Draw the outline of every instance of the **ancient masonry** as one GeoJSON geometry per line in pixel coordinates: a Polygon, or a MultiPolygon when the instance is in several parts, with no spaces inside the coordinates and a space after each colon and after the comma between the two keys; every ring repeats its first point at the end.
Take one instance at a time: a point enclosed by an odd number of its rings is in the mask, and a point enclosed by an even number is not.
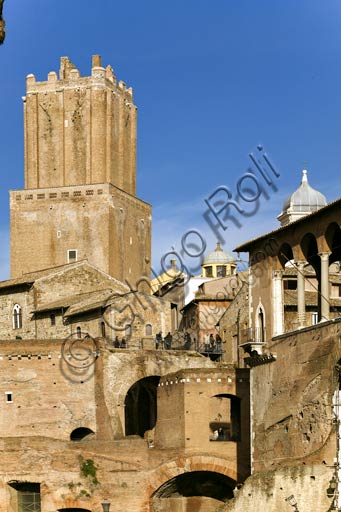
{"type": "Polygon", "coordinates": [[[25,101],[25,189],[10,192],[11,228],[11,279],[0,283],[0,451],[0,512],[102,512],[110,502],[110,512],[181,512],[193,510],[211,512],[233,497],[233,489],[250,474],[249,391],[249,370],[216,363],[196,352],[180,347],[169,350],[156,349],[154,339],[156,332],[170,330],[171,306],[167,300],[143,292],[138,285],[150,278],[151,207],[135,196],[136,156],[136,111],[131,90],[122,82],[117,82],[111,67],[102,68],[100,56],[93,56],[91,77],[82,77],[67,57],[62,57],[59,75],[51,71],[46,82],[38,82],[28,74],[25,101]],[[136,313],[130,321],[125,318],[128,307],[134,306],[136,313]],[[128,338],[123,345],[122,331],[128,338]]]}
{"type": "Polygon", "coordinates": [[[93,56],[91,77],[83,77],[66,56],[61,59],[59,78],[55,72],[50,72],[46,82],[37,82],[32,74],[27,76],[24,101],[25,167],[25,190],[10,192],[11,225],[11,277],[16,278],[22,274],[85,259],[107,273],[121,280],[128,279],[134,284],[144,276],[150,276],[150,252],[151,206],[136,198],[136,109],[131,88],[127,88],[124,82],[117,81],[111,67],[102,68],[100,56],[93,56]]]}

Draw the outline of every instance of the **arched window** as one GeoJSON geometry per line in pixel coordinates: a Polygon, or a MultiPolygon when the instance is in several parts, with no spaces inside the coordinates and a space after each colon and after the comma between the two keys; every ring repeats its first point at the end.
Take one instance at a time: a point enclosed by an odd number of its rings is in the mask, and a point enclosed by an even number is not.
{"type": "Polygon", "coordinates": [[[155,426],[157,417],[157,389],[160,378],[159,376],[150,376],[139,380],[130,387],[125,398],[125,436],[138,435],[142,437],[147,430],[151,430],[155,426]]]}
{"type": "Polygon", "coordinates": [[[15,304],[13,308],[13,329],[18,329],[22,328],[22,315],[21,306],[17,304],[15,304]]]}
{"type": "Polygon", "coordinates": [[[125,327],[125,336],[127,337],[131,336],[132,331],[131,324],[126,324],[125,327]]]}
{"type": "Polygon", "coordinates": [[[81,332],[81,328],[79,325],[76,330],[77,336],[77,338],[81,338],[82,334],[81,332]]]}
{"type": "Polygon", "coordinates": [[[150,324],[146,324],[145,328],[145,332],[146,336],[152,336],[152,325],[150,324]]]}

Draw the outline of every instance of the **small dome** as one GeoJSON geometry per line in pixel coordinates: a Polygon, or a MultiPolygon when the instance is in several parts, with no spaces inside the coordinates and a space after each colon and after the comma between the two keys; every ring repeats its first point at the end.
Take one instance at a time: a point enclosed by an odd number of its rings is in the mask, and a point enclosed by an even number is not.
{"type": "Polygon", "coordinates": [[[282,212],[278,218],[281,222],[284,225],[295,220],[311,213],[327,205],[326,197],[318,191],[310,186],[307,176],[307,171],[303,169],[301,183],[297,190],[290,195],[284,202],[282,212]]]}
{"type": "Polygon", "coordinates": [[[220,242],[217,242],[217,246],[215,250],[216,251],[211,252],[204,260],[204,261],[203,265],[214,264],[219,264],[230,263],[235,261],[233,257],[228,253],[221,248],[221,246],[220,242]]]}
{"type": "Polygon", "coordinates": [[[303,169],[302,176],[302,180],[300,185],[298,189],[292,194],[287,198],[283,205],[283,212],[289,208],[290,208],[294,211],[309,213],[314,211],[327,205],[326,199],[324,195],[309,185],[307,175],[307,171],[303,169]]]}

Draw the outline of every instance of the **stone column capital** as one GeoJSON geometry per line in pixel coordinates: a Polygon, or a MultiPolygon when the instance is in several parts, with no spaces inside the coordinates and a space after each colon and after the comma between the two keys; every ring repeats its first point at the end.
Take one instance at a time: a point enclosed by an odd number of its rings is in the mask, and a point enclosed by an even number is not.
{"type": "Polygon", "coordinates": [[[317,254],[320,256],[320,257],[322,261],[326,261],[328,260],[330,255],[331,255],[331,252],[321,252],[317,254]]]}
{"type": "Polygon", "coordinates": [[[272,274],[274,279],[282,279],[284,271],[283,269],[278,269],[280,270],[273,270],[273,273],[272,274]]]}

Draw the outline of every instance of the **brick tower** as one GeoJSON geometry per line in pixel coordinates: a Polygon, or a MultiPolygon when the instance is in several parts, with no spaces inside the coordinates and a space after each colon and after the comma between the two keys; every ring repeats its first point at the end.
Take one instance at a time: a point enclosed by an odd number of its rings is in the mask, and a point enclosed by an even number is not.
{"type": "Polygon", "coordinates": [[[55,72],[49,72],[47,81],[37,82],[31,73],[26,80],[26,94],[24,98],[25,190],[10,192],[11,226],[11,277],[15,278],[21,274],[60,265],[77,260],[86,259],[97,267],[120,280],[127,279],[134,283],[145,275],[149,276],[151,215],[151,206],[136,197],[136,108],[133,103],[132,88],[127,89],[125,83],[116,79],[111,66],[101,67],[101,56],[93,56],[91,76],[83,77],[67,57],[61,57],[59,79],[55,72]]]}

